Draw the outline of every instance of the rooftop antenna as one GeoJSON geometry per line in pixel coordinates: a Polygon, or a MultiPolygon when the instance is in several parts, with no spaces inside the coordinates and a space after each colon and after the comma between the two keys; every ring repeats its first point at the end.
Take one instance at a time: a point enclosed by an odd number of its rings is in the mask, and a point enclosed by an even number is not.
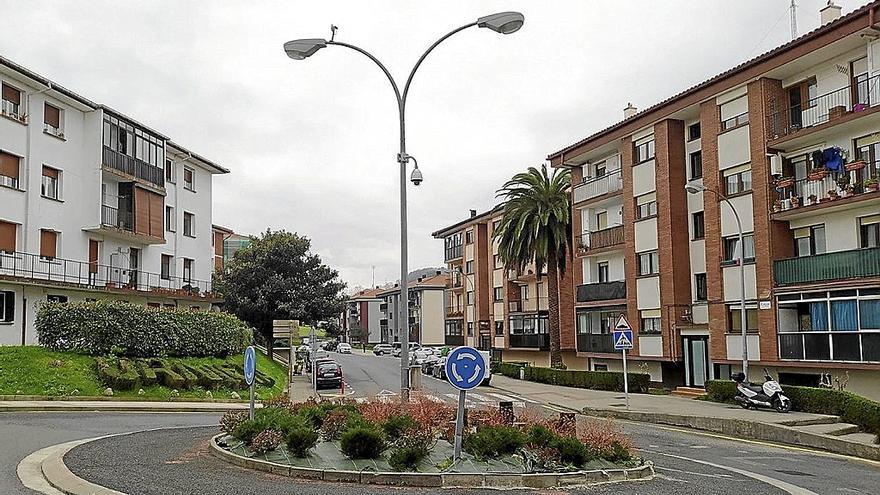
{"type": "MultiPolygon", "coordinates": [[[[338,29],[338,27],[332,24],[331,25],[330,27],[331,31],[331,42],[334,41],[336,33],[338,29]]],[[[792,0],[792,4],[794,1],[795,0],[792,0]]]]}
{"type": "Polygon", "coordinates": [[[376,287],[375,282],[375,265],[372,265],[372,282],[371,287],[375,288],[376,287]]]}
{"type": "Polygon", "coordinates": [[[791,39],[793,40],[798,37],[797,30],[797,7],[796,0],[791,0],[790,7],[791,29],[791,39]]]}

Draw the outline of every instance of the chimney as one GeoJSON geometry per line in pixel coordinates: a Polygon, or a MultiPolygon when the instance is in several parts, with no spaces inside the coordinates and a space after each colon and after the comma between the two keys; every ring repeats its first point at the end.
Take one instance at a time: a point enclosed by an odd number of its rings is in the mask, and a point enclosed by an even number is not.
{"type": "Polygon", "coordinates": [[[475,209],[470,209],[470,217],[472,218],[476,216],[477,214],[477,210],[475,209]]]}
{"type": "Polygon", "coordinates": [[[842,9],[841,7],[834,4],[833,0],[829,0],[826,6],[820,10],[820,21],[821,25],[825,25],[840,18],[842,9]]]}
{"type": "Polygon", "coordinates": [[[624,119],[628,119],[635,115],[637,112],[637,108],[632,105],[632,103],[628,103],[627,107],[623,110],[624,114],[624,119]]]}
{"type": "Polygon", "coordinates": [[[439,270],[437,270],[436,273],[436,275],[441,275],[441,271],[439,270]]]}

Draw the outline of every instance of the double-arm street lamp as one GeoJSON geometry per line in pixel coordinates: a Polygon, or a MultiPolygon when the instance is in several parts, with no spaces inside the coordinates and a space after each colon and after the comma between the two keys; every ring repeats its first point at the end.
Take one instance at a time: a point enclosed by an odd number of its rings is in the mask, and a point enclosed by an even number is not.
{"type": "Polygon", "coordinates": [[[691,194],[706,193],[711,193],[728,205],[734,216],[738,230],[738,242],[740,254],[738,262],[740,275],[740,311],[741,325],[742,347],[742,370],[748,382],[748,354],[747,331],[747,312],[746,307],[744,261],[745,263],[745,251],[743,230],[741,220],[736,209],[727,197],[721,195],[716,191],[697,183],[688,183],[685,187],[686,191],[691,194]]]}
{"type": "Polygon", "coordinates": [[[411,159],[415,164],[410,179],[417,187],[423,179],[416,160],[406,153],[405,136],[405,108],[410,86],[417,70],[429,53],[444,40],[461,31],[474,26],[486,28],[501,34],[511,34],[520,29],[524,21],[524,16],[517,12],[503,12],[482,17],[473,22],[453,30],[440,38],[423,53],[410,72],[402,92],[390,72],[375,56],[363,49],[351,44],[335,41],[335,27],[333,28],[334,35],[329,41],[324,39],[302,39],[290,41],[284,44],[284,49],[288,56],[295,60],[304,60],[326,46],[340,46],[352,49],[364,55],[374,62],[384,73],[392,86],[396,99],[399,117],[399,150],[397,161],[399,165],[400,195],[400,295],[399,320],[404,329],[401,341],[401,399],[408,400],[409,394],[409,345],[408,268],[406,182],[407,165],[411,159]]]}

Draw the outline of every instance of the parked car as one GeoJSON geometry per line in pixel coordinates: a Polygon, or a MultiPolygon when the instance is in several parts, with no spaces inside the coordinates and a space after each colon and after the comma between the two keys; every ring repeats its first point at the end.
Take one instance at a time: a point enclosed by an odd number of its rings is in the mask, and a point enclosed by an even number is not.
{"type": "MultiPolygon", "coordinates": [[[[447,356],[442,356],[434,363],[431,374],[436,378],[446,380],[445,369],[447,356]]],[[[487,386],[490,384],[492,376],[490,364],[490,355],[488,351],[478,351],[484,358],[486,374],[480,385],[483,386],[487,386]]]]}
{"type": "MultiPolygon", "coordinates": [[[[335,361],[327,356],[326,357],[326,352],[324,356],[319,356],[315,361],[315,366],[319,366],[323,364],[331,363],[335,364],[335,361]]],[[[311,373],[311,360],[307,359],[305,363],[305,368],[306,372],[311,373]]]]}
{"type": "Polygon", "coordinates": [[[412,360],[413,364],[420,365],[424,363],[429,357],[434,357],[433,351],[427,348],[420,348],[415,350],[412,354],[412,360]]]}
{"type": "Polygon", "coordinates": [[[336,352],[340,353],[341,354],[351,354],[352,352],[352,348],[350,344],[346,343],[339,343],[336,347],[336,352]]]}
{"type": "Polygon", "coordinates": [[[433,375],[433,371],[436,364],[439,361],[440,357],[432,354],[432,355],[426,357],[424,361],[421,364],[421,369],[423,374],[428,375],[433,375]]]}
{"type": "Polygon", "coordinates": [[[340,388],[342,383],[342,368],[335,362],[330,361],[328,362],[321,362],[321,364],[316,364],[317,368],[316,377],[316,388],[340,388]]]}
{"type": "MultiPolygon", "coordinates": [[[[396,357],[400,357],[401,351],[402,346],[400,342],[396,342],[391,346],[393,347],[392,356],[396,357]]],[[[421,348],[421,344],[413,342],[409,344],[409,348],[410,352],[421,348]]]]}
{"type": "Polygon", "coordinates": [[[377,356],[381,356],[383,355],[392,353],[393,349],[391,345],[382,343],[384,344],[377,344],[373,349],[373,354],[377,356]]]}

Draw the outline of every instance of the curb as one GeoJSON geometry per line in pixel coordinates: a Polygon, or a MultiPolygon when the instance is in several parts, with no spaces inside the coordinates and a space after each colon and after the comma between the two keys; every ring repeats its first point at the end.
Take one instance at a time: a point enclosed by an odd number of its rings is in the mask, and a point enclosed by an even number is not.
{"type": "Polygon", "coordinates": [[[782,425],[736,419],[688,416],[666,413],[655,413],[584,408],[581,413],[591,416],[622,419],[632,421],[676,426],[718,433],[733,437],[749,440],[759,440],[800,447],[805,447],[833,453],[872,460],[880,461],[880,445],[874,446],[846,441],[833,436],[799,431],[782,425]]]}
{"type": "Polygon", "coordinates": [[[582,486],[609,482],[647,480],[652,479],[655,473],[651,461],[640,467],[605,470],[595,470],[564,473],[430,473],[351,471],[296,467],[241,456],[220,448],[216,441],[225,434],[218,434],[211,438],[210,444],[213,455],[229,463],[245,468],[290,477],[333,482],[344,482],[377,485],[430,488],[544,488],[582,486]]]}
{"type": "Polygon", "coordinates": [[[181,403],[232,404],[247,404],[248,400],[193,398],[187,398],[184,400],[174,401],[145,398],[137,396],[126,397],[88,396],[54,396],[32,395],[0,395],[0,402],[5,401],[30,401],[63,402],[90,401],[99,402],[145,402],[166,403],[183,402],[181,403]]]}
{"type": "MultiPolygon", "coordinates": [[[[180,413],[184,412],[191,413],[221,413],[231,410],[247,410],[247,404],[233,403],[222,403],[200,406],[184,405],[169,405],[162,407],[157,407],[149,405],[130,405],[119,403],[95,405],[72,405],[56,403],[57,404],[11,405],[0,405],[0,413],[7,412],[137,412],[154,413],[173,412],[180,413]]],[[[260,408],[261,403],[254,406],[260,408]]]]}

